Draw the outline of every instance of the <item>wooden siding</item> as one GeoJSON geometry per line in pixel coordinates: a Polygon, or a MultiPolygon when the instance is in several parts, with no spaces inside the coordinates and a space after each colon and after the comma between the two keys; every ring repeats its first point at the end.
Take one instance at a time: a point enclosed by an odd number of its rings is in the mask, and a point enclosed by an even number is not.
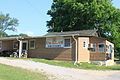
{"type": "Polygon", "coordinates": [[[90,56],[90,61],[104,61],[105,59],[105,53],[92,53],[91,51],[90,56]]]}
{"type": "MultiPolygon", "coordinates": [[[[99,46],[98,48],[99,43],[103,43],[106,44],[106,40],[101,38],[95,37],[90,37],[90,43],[94,43],[93,44],[95,43],[96,45],[96,52],[90,52],[90,60],[93,61],[99,61],[103,60],[101,61],[105,60],[106,56],[105,58],[105,52],[103,53],[102,51],[101,54],[98,50],[99,46]]],[[[105,48],[105,50],[106,50],[106,49],[105,48]]]]}

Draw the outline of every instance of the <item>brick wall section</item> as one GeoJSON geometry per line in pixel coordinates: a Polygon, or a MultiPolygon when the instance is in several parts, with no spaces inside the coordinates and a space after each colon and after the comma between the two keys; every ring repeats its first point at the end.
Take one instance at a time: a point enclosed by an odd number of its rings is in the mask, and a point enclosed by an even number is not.
{"type": "Polygon", "coordinates": [[[2,43],[2,49],[0,49],[0,51],[7,50],[12,50],[13,48],[13,41],[11,40],[3,40],[2,43]]]}
{"type": "MultiPolygon", "coordinates": [[[[29,49],[29,46],[28,49],[28,57],[46,58],[49,59],[65,60],[73,60],[74,62],[75,58],[75,42],[71,36],[71,38],[72,48],[47,48],[45,47],[46,43],[45,45],[46,41],[46,38],[36,38],[34,39],[35,41],[35,49],[29,49]]],[[[105,39],[96,37],[76,37],[77,40],[78,38],[78,61],[81,62],[96,61],[106,60],[105,59],[105,55],[107,54],[103,53],[99,53],[98,51],[98,47],[96,52],[90,52],[87,48],[83,48],[83,42],[85,41],[89,42],[86,44],[92,43],[96,43],[96,44],[97,47],[98,45],[98,43],[105,43],[105,45],[107,45],[112,44],[114,46],[112,43],[107,42],[105,39]]],[[[0,49],[0,51],[7,50],[12,50],[13,48],[13,41],[17,41],[15,40],[3,40],[2,43],[2,49],[0,49]]],[[[28,47],[29,45],[29,40],[32,40],[30,39],[25,39],[25,41],[28,41],[28,47]]],[[[33,38],[31,39],[33,40],[33,38]]]]}
{"type": "Polygon", "coordinates": [[[46,38],[38,38],[40,39],[35,39],[35,45],[36,43],[35,49],[29,49],[28,56],[29,57],[45,58],[50,59],[57,59],[60,60],[58,59],[63,60],[73,60],[74,58],[74,53],[72,53],[72,49],[74,48],[46,48],[45,46],[46,38]]]}
{"type": "Polygon", "coordinates": [[[98,52],[98,45],[99,43],[103,43],[106,44],[106,40],[102,38],[96,37],[90,37],[90,43],[95,43],[97,47],[96,50],[96,52],[90,52],[90,60],[93,61],[101,61],[105,60],[105,53],[102,53],[98,52]]]}
{"type": "Polygon", "coordinates": [[[95,52],[92,53],[91,51],[90,56],[90,61],[104,61],[105,59],[105,53],[93,53],[95,52]]]}

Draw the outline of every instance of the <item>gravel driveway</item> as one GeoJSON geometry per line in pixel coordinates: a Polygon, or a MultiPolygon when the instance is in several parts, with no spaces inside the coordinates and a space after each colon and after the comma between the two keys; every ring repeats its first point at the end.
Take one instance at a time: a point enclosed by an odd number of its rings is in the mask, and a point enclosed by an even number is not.
{"type": "Polygon", "coordinates": [[[0,63],[13,66],[15,67],[19,67],[25,69],[39,72],[43,72],[48,75],[49,79],[52,80],[120,80],[120,71],[103,71],[91,70],[87,70],[77,69],[67,68],[56,66],[46,64],[42,63],[40,63],[28,60],[13,59],[9,59],[1,57],[0,58],[0,63]]]}

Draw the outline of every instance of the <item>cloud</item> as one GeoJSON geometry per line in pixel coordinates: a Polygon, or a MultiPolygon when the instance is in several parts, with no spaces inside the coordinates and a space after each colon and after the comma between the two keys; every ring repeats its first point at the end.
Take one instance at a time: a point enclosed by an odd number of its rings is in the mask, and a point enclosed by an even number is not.
{"type": "Polygon", "coordinates": [[[29,36],[34,36],[34,33],[30,31],[27,31],[23,33],[26,34],[29,36]]]}

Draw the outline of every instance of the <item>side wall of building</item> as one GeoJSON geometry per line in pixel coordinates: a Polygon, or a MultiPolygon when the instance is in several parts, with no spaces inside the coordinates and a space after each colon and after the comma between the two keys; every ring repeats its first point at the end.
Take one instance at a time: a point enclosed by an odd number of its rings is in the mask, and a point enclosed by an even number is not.
{"type": "Polygon", "coordinates": [[[106,44],[107,48],[106,49],[106,53],[111,54],[111,60],[114,60],[114,44],[106,40],[106,44]]]}

